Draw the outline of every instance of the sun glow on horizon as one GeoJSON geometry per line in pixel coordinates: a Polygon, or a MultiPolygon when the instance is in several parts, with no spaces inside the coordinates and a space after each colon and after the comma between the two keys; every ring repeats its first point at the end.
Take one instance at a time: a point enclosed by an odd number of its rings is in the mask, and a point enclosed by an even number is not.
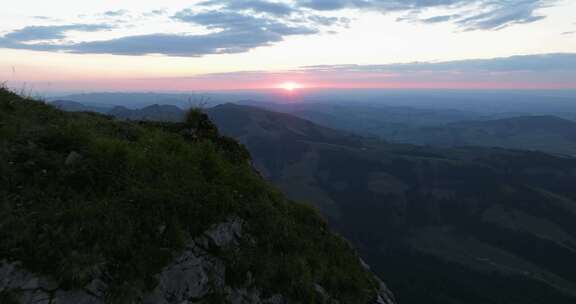
{"type": "Polygon", "coordinates": [[[285,90],[289,92],[293,92],[296,90],[303,88],[304,87],[300,84],[295,82],[289,81],[287,82],[285,82],[279,85],[278,88],[285,90]]]}

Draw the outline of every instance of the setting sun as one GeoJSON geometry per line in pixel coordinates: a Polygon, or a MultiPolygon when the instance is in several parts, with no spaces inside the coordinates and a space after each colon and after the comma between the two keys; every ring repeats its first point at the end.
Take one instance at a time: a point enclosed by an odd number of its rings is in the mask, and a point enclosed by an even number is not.
{"type": "Polygon", "coordinates": [[[298,89],[302,88],[303,87],[299,84],[294,82],[285,82],[281,84],[280,83],[279,88],[280,88],[290,92],[292,92],[298,89]]]}

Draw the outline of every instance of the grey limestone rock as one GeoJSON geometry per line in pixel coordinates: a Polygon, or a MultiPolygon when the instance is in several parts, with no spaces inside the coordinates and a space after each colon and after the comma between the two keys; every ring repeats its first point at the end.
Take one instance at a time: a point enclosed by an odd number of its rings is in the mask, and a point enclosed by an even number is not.
{"type": "MultiPolygon", "coordinates": [[[[222,303],[241,304],[287,304],[292,303],[283,295],[264,296],[265,291],[255,285],[250,273],[246,274],[247,279],[243,286],[228,286],[226,280],[226,264],[221,258],[210,253],[213,248],[229,249],[239,245],[242,238],[250,238],[243,233],[244,222],[240,218],[233,217],[222,223],[213,226],[197,238],[190,240],[183,252],[179,253],[157,276],[158,285],[151,291],[144,292],[135,304],[189,304],[202,303],[209,297],[219,299],[222,303]]],[[[51,279],[31,273],[21,268],[19,263],[12,263],[5,261],[0,261],[0,300],[2,295],[8,295],[18,303],[29,304],[104,304],[108,302],[106,296],[109,286],[102,280],[98,279],[94,280],[81,289],[71,290],[65,290],[51,279]]],[[[393,296],[381,281],[381,286],[378,297],[373,304],[395,304],[393,296]]],[[[339,303],[330,297],[322,286],[317,285],[316,289],[324,298],[326,304],[339,303]]]]}

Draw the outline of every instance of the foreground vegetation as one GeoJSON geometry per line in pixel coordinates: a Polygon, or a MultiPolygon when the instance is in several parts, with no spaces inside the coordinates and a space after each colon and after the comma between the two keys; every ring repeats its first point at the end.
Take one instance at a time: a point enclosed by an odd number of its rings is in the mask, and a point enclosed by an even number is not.
{"type": "Polygon", "coordinates": [[[190,113],[185,123],[146,123],[118,122],[107,116],[88,113],[65,113],[41,102],[21,97],[5,89],[0,89],[0,260],[21,262],[26,269],[56,278],[61,285],[71,289],[83,286],[95,278],[104,278],[111,287],[110,298],[120,298],[129,304],[137,295],[136,290],[152,289],[156,284],[155,276],[185,245],[187,241],[233,215],[244,219],[249,237],[238,250],[214,253],[226,260],[229,268],[227,279],[230,284],[244,284],[250,271],[256,284],[268,292],[288,295],[293,300],[311,304],[319,299],[313,285],[318,283],[343,303],[366,303],[375,296],[376,283],[372,275],[361,266],[355,253],[345,241],[330,233],[324,221],[310,207],[287,201],[283,195],[264,182],[252,169],[247,151],[234,141],[221,136],[205,115],[194,110],[190,113]]]}

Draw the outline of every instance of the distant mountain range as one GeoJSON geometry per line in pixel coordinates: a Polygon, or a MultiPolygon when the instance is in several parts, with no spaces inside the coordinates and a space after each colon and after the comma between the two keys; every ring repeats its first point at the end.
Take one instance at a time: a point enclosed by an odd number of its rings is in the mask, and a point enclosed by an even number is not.
{"type": "MultiPolygon", "coordinates": [[[[166,93],[154,92],[146,93],[128,92],[90,93],[69,95],[53,98],[49,100],[71,100],[86,104],[122,105],[132,109],[140,108],[154,104],[168,104],[186,107],[197,104],[199,99],[209,106],[232,102],[249,105],[268,106],[275,104],[280,105],[309,104],[313,107],[320,105],[342,105],[351,108],[387,108],[424,109],[428,111],[458,111],[470,113],[478,113],[489,116],[510,117],[509,113],[516,115],[553,115],[576,120],[576,90],[430,90],[352,89],[300,90],[295,94],[284,94],[276,89],[269,90],[213,92],[166,93]]],[[[275,111],[283,111],[279,108],[274,108],[275,111]]]]}
{"type": "Polygon", "coordinates": [[[488,119],[490,116],[473,112],[447,109],[426,109],[403,106],[370,105],[349,103],[345,104],[315,103],[284,103],[280,104],[274,103],[259,103],[245,101],[241,104],[255,105],[272,111],[285,113],[309,120],[321,125],[353,132],[367,136],[375,136],[387,138],[405,130],[420,127],[433,126],[466,120],[488,119]]]}
{"type": "Polygon", "coordinates": [[[534,150],[572,155],[576,155],[576,122],[552,116],[523,116],[496,120],[474,121],[451,123],[443,126],[416,128],[399,132],[389,139],[408,143],[450,147],[470,145],[475,146],[491,146],[517,149],[534,150]]]}
{"type": "Polygon", "coordinates": [[[159,121],[180,122],[184,120],[185,116],[185,111],[178,107],[173,105],[152,105],[141,109],[133,110],[121,106],[117,106],[108,111],[107,110],[107,114],[126,120],[138,120],[159,121]]]}
{"type": "Polygon", "coordinates": [[[62,110],[74,112],[89,112],[106,113],[111,110],[114,106],[101,105],[101,104],[92,105],[69,100],[55,100],[49,103],[57,108],[62,110]]]}
{"type": "MultiPolygon", "coordinates": [[[[576,157],[556,156],[534,151],[507,150],[502,148],[470,147],[449,148],[398,144],[363,137],[321,126],[291,115],[276,113],[253,107],[227,104],[205,110],[224,134],[237,138],[248,148],[259,171],[292,198],[314,202],[335,228],[354,243],[376,272],[390,284],[402,304],[479,304],[542,303],[569,304],[576,302],[576,213],[576,157]]],[[[497,121],[495,128],[515,130],[515,134],[525,135],[522,130],[539,129],[531,118],[516,118],[512,129],[509,123],[497,121]]],[[[151,119],[152,108],[144,108],[124,117],[151,119]]],[[[544,121],[540,121],[551,129],[569,127],[563,122],[548,126],[544,121]]]]}
{"type": "MultiPolygon", "coordinates": [[[[262,104],[246,100],[241,102],[256,104],[258,108],[263,106],[332,128],[344,130],[363,136],[378,137],[392,142],[443,147],[478,146],[540,151],[557,154],[576,155],[576,122],[550,115],[539,116],[531,115],[515,117],[513,113],[503,114],[505,118],[497,119],[471,112],[452,110],[443,110],[419,109],[404,107],[385,107],[318,104],[262,104]]],[[[129,120],[182,121],[185,111],[176,105],[151,105],[137,109],[132,109],[122,106],[109,106],[98,104],[85,104],[73,101],[57,100],[52,102],[56,107],[70,111],[91,111],[112,115],[119,118],[129,120]]]]}
{"type": "Polygon", "coordinates": [[[514,113],[503,113],[487,115],[473,112],[442,109],[421,109],[406,107],[324,104],[274,104],[262,105],[267,108],[307,119],[319,124],[349,131],[365,136],[376,136],[393,142],[444,147],[472,146],[499,147],[514,149],[532,150],[571,155],[576,155],[576,121],[566,119],[550,115],[534,115],[514,113]]]}

